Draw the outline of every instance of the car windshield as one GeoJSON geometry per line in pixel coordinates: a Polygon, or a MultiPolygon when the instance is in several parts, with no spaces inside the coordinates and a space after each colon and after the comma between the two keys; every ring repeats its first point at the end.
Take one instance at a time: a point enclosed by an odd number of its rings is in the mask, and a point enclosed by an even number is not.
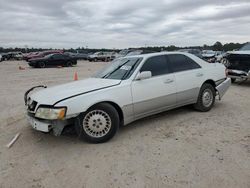
{"type": "Polygon", "coordinates": [[[48,54],[50,55],[46,55],[45,58],[49,58],[55,54],[48,54]]]}
{"type": "Polygon", "coordinates": [[[107,66],[103,69],[95,74],[93,77],[98,78],[112,79],[123,80],[128,79],[133,73],[136,68],[139,64],[141,62],[142,58],[122,58],[118,59],[115,59],[111,64],[107,66]]]}
{"type": "Polygon", "coordinates": [[[243,47],[238,50],[242,51],[250,51],[250,43],[247,43],[247,44],[243,46],[243,47]]]}

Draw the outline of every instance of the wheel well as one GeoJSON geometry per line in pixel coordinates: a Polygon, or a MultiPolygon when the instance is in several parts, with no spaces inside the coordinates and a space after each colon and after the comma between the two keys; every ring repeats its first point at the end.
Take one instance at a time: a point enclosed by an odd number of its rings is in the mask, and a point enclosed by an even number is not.
{"type": "Polygon", "coordinates": [[[104,102],[100,102],[95,104],[90,107],[88,108],[90,108],[96,105],[103,103],[107,103],[111,105],[117,110],[119,117],[120,121],[120,125],[123,125],[124,121],[124,116],[122,110],[119,105],[113,102],[109,101],[102,101],[104,102]]]}
{"type": "Polygon", "coordinates": [[[206,83],[211,84],[215,89],[216,87],[216,85],[214,81],[212,80],[207,80],[203,83],[206,83]]]}

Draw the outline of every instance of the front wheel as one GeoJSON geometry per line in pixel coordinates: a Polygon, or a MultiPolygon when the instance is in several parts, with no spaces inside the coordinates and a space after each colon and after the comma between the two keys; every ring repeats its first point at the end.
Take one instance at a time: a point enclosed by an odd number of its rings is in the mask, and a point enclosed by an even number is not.
{"type": "Polygon", "coordinates": [[[80,114],[77,119],[76,117],[75,128],[77,133],[80,138],[83,139],[88,142],[95,143],[102,143],[107,141],[113,137],[117,131],[119,127],[119,117],[118,113],[115,108],[111,105],[107,103],[102,103],[91,107],[87,112],[80,114]]]}
{"type": "Polygon", "coordinates": [[[235,83],[236,79],[237,78],[231,78],[231,83],[235,83]]]}
{"type": "Polygon", "coordinates": [[[44,62],[39,62],[39,68],[45,68],[45,66],[46,66],[44,62]]]}
{"type": "Polygon", "coordinates": [[[73,65],[71,61],[68,61],[66,64],[67,67],[72,67],[72,65],[73,65]]]}
{"type": "Polygon", "coordinates": [[[215,88],[211,85],[212,84],[204,83],[201,88],[200,91],[196,104],[194,104],[195,109],[196,109],[202,112],[206,112],[210,110],[213,106],[215,101],[215,94],[216,96],[215,88]]]}

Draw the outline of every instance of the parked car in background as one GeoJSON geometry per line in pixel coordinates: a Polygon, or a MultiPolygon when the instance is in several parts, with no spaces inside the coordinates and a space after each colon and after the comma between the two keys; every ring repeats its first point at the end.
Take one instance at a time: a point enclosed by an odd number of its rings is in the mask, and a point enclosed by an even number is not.
{"type": "Polygon", "coordinates": [[[2,60],[5,61],[10,60],[12,58],[12,54],[9,52],[7,53],[3,53],[2,56],[2,60]]]}
{"type": "Polygon", "coordinates": [[[216,62],[221,62],[222,59],[226,53],[223,51],[216,51],[216,56],[215,54],[216,62]]]}
{"type": "Polygon", "coordinates": [[[76,53],[74,57],[79,60],[87,60],[88,58],[88,53],[76,53]]]}
{"type": "Polygon", "coordinates": [[[32,56],[39,54],[41,52],[31,52],[29,53],[25,53],[23,56],[23,60],[27,60],[26,61],[32,56]]]}
{"type": "Polygon", "coordinates": [[[202,51],[199,49],[181,49],[177,51],[183,52],[190,53],[200,58],[202,58],[202,51]]]}
{"type": "Polygon", "coordinates": [[[28,61],[35,58],[41,58],[46,56],[50,54],[62,54],[63,52],[63,50],[50,50],[48,51],[44,51],[36,53],[33,53],[29,55],[24,57],[26,61],[28,61]]]}
{"type": "Polygon", "coordinates": [[[133,50],[126,55],[127,56],[131,56],[143,54],[156,53],[154,51],[148,50],[134,50],[136,49],[133,50]]]}
{"type": "Polygon", "coordinates": [[[38,58],[36,58],[30,59],[28,64],[32,67],[39,68],[43,68],[51,66],[65,66],[69,67],[77,64],[77,60],[75,58],[65,54],[55,53],[57,54],[51,54],[44,57],[38,58]]]}
{"type": "Polygon", "coordinates": [[[250,43],[247,43],[241,48],[237,51],[230,51],[225,54],[221,61],[221,63],[225,65],[228,69],[228,75],[232,80],[232,82],[236,81],[236,79],[238,79],[242,81],[246,80],[250,78],[250,43]]]}
{"type": "Polygon", "coordinates": [[[193,104],[195,109],[203,112],[207,112],[213,107],[216,95],[221,99],[231,84],[230,78],[226,78],[225,66],[219,63],[210,64],[199,58],[189,53],[173,52],[163,52],[140,55],[128,56],[117,59],[90,78],[40,90],[34,93],[29,92],[37,87],[32,88],[25,93],[25,104],[27,108],[27,114],[28,120],[34,129],[44,132],[48,132],[52,131],[55,135],[60,135],[64,127],[73,123],[79,137],[89,142],[99,143],[104,142],[112,138],[118,130],[119,126],[126,125],[138,119],[164,111],[186,105],[193,104]]]}
{"type": "Polygon", "coordinates": [[[117,55],[116,58],[124,57],[125,56],[129,53],[133,51],[132,49],[123,49],[125,50],[121,50],[117,55]]]}
{"type": "Polygon", "coordinates": [[[100,51],[102,52],[97,52],[88,56],[88,60],[91,61],[111,61],[116,58],[116,53],[114,52],[104,52],[100,51]]]}
{"type": "Polygon", "coordinates": [[[202,59],[204,59],[206,61],[210,63],[214,63],[216,60],[216,56],[215,58],[216,54],[215,51],[211,50],[203,50],[202,53],[202,59]]]}
{"type": "Polygon", "coordinates": [[[12,58],[15,60],[22,60],[23,58],[23,53],[21,52],[12,52],[12,58]]]}
{"type": "Polygon", "coordinates": [[[73,57],[78,60],[87,60],[88,58],[88,54],[86,53],[78,53],[66,52],[64,53],[72,57],[73,57]]]}

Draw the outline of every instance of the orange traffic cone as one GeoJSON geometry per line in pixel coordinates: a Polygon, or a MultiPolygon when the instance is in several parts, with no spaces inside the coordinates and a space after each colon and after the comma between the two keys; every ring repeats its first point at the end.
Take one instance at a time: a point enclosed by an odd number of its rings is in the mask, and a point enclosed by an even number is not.
{"type": "Polygon", "coordinates": [[[78,80],[78,76],[77,72],[75,72],[74,77],[74,81],[77,81],[78,80]]]}

